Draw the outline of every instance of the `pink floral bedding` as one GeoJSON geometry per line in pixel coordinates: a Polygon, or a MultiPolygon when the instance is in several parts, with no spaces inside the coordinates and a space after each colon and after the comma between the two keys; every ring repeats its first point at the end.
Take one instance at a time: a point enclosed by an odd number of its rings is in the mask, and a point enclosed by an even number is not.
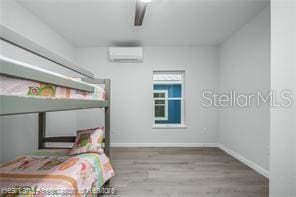
{"type": "Polygon", "coordinates": [[[94,193],[109,179],[114,176],[114,172],[109,160],[105,154],[89,153],[82,154],[71,157],[67,155],[68,151],[63,150],[58,152],[52,151],[47,151],[39,152],[36,154],[20,157],[15,160],[0,165],[0,183],[1,193],[16,193],[34,196],[87,196],[94,193]],[[18,187],[19,191],[15,191],[18,187]]]}
{"type": "MultiPolygon", "coordinates": [[[[0,95],[27,96],[31,97],[48,98],[53,98],[60,99],[58,98],[69,99],[74,99],[97,100],[105,100],[106,94],[105,89],[99,86],[87,84],[94,87],[94,92],[92,93],[64,87],[52,85],[53,84],[47,84],[29,80],[23,79],[2,75],[0,73],[0,79],[1,83],[0,90],[0,95]]],[[[77,81],[79,79],[71,79],[77,81]]],[[[83,83],[85,82],[80,82],[83,83]]]]}

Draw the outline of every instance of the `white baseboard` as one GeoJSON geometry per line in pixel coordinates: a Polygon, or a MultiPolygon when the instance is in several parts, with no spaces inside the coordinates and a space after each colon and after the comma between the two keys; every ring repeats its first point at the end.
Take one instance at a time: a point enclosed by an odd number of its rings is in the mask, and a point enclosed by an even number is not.
{"type": "Polygon", "coordinates": [[[111,143],[111,147],[218,147],[218,144],[216,143],[111,143]]]}
{"type": "Polygon", "coordinates": [[[259,173],[267,178],[269,178],[269,171],[261,167],[253,162],[249,160],[243,156],[224,146],[220,144],[218,144],[218,146],[219,148],[227,153],[233,157],[237,159],[243,163],[259,173]]]}

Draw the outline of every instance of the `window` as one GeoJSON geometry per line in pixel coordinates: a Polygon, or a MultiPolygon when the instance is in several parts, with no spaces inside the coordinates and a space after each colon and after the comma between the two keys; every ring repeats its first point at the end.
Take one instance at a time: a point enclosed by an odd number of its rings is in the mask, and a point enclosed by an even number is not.
{"type": "Polygon", "coordinates": [[[184,97],[183,99],[184,91],[183,85],[184,77],[184,73],[179,71],[154,71],[153,74],[153,125],[157,127],[169,127],[167,126],[179,127],[184,125],[184,97]]]}

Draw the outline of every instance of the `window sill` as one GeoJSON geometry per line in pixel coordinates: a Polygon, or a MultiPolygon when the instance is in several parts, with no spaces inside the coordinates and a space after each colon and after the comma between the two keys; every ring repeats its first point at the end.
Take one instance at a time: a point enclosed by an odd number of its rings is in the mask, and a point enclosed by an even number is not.
{"type": "Polygon", "coordinates": [[[186,129],[187,127],[187,126],[183,124],[179,125],[165,124],[156,124],[151,127],[154,129],[186,129]]]}

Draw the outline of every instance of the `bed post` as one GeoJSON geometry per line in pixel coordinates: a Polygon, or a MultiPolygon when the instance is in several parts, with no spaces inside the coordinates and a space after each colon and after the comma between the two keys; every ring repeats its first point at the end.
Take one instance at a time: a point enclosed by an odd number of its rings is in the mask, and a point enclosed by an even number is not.
{"type": "MultiPolygon", "coordinates": [[[[107,156],[111,159],[110,156],[110,113],[111,99],[110,94],[111,96],[111,88],[110,79],[105,79],[104,82],[105,82],[106,98],[108,101],[108,107],[105,107],[105,146],[104,151],[107,156]]],[[[105,183],[105,186],[110,186],[110,180],[105,183]]]]}
{"type": "Polygon", "coordinates": [[[106,155],[110,158],[110,111],[111,99],[110,95],[111,87],[110,80],[108,79],[103,80],[105,81],[106,98],[108,101],[108,107],[105,107],[105,149],[104,151],[106,155]]]}
{"type": "Polygon", "coordinates": [[[38,149],[40,149],[44,148],[44,144],[43,139],[45,138],[46,134],[46,114],[45,112],[42,112],[38,113],[38,130],[39,128],[38,137],[38,149]]]}

